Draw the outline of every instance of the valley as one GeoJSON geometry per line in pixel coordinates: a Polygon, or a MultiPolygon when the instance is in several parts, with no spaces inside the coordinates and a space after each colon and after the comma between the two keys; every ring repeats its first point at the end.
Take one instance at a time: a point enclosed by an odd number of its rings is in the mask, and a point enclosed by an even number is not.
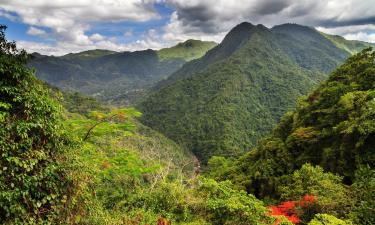
{"type": "Polygon", "coordinates": [[[98,49],[53,56],[25,52],[7,39],[4,26],[0,27],[0,164],[0,221],[4,224],[108,224],[145,225],[149,224],[214,225],[369,225],[374,224],[375,188],[375,59],[374,44],[327,34],[309,26],[288,23],[270,27],[243,22],[231,28],[220,43],[189,39],[171,47],[157,50],[117,51],[98,49]]]}

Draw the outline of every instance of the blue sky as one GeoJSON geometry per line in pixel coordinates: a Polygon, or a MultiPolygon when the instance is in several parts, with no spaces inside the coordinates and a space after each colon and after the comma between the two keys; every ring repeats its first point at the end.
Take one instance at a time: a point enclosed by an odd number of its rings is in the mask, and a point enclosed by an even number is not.
{"type": "Polygon", "coordinates": [[[324,32],[341,35],[348,39],[352,39],[375,42],[375,5],[372,0],[328,0],[324,1],[306,0],[301,1],[285,0],[52,0],[0,0],[0,23],[8,26],[7,34],[8,39],[17,41],[19,46],[31,52],[37,51],[43,54],[54,55],[62,55],[67,53],[99,48],[120,51],[130,51],[150,48],[157,49],[170,46],[190,38],[220,42],[224,36],[232,27],[241,22],[246,21],[256,24],[260,23],[270,27],[283,23],[295,23],[312,26],[324,32]]]}

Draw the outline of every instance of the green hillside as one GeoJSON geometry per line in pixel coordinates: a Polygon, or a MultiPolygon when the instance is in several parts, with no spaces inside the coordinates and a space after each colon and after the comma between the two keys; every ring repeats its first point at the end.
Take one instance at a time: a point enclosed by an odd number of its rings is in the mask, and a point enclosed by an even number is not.
{"type": "Polygon", "coordinates": [[[178,69],[186,62],[194,58],[198,58],[205,54],[207,50],[213,47],[216,43],[193,40],[189,40],[174,47],[157,51],[152,50],[148,50],[132,52],[116,52],[105,50],[91,50],[78,53],[72,53],[59,57],[49,56],[45,56],[35,53],[33,55],[33,59],[29,62],[29,66],[35,68],[37,77],[55,86],[68,91],[76,91],[90,95],[113,104],[124,105],[132,104],[143,97],[151,85],[160,80],[167,77],[178,69]]]}
{"type": "Polygon", "coordinates": [[[322,33],[325,37],[331,41],[339,48],[341,48],[347,51],[352,54],[358,53],[359,52],[365,48],[370,47],[375,47],[375,44],[361,41],[351,40],[346,40],[346,39],[342,37],[337,35],[333,35],[322,33]]]}
{"type": "Polygon", "coordinates": [[[190,61],[201,57],[210,49],[217,45],[215,42],[205,42],[197,40],[193,40],[191,39],[184,42],[180,43],[175,46],[169,48],[165,48],[157,51],[158,56],[160,60],[169,60],[174,58],[177,59],[182,59],[185,61],[190,61]]]}
{"type": "Polygon", "coordinates": [[[305,94],[326,77],[326,72],[332,70],[350,54],[340,49],[314,29],[294,24],[285,24],[269,29],[261,25],[254,26],[248,23],[243,23],[233,28],[218,46],[212,49],[203,57],[185,64],[182,68],[165,80],[158,83],[151,94],[139,106],[144,113],[141,119],[145,124],[157,130],[191,150],[204,162],[214,155],[235,156],[248,150],[256,144],[259,139],[269,132],[285,112],[293,108],[298,97],[305,94]]]}
{"type": "MultiPolygon", "coordinates": [[[[103,151],[103,145],[108,145],[109,150],[114,147],[107,140],[112,140],[118,145],[139,156],[142,160],[156,163],[168,168],[169,172],[178,174],[183,172],[188,175],[192,175],[195,159],[192,153],[180,147],[174,142],[163,135],[140,123],[136,118],[132,118],[132,122],[136,128],[133,130],[131,135],[125,132],[120,132],[114,133],[110,132],[112,124],[103,124],[96,129],[101,130],[108,129],[108,132],[99,132],[93,135],[95,138],[89,140],[89,143],[93,144],[92,149],[95,145],[95,151],[103,151]]],[[[95,99],[79,93],[61,92],[57,89],[53,88],[53,92],[56,96],[60,96],[63,98],[58,98],[66,111],[67,125],[72,128],[78,137],[82,137],[84,132],[89,124],[94,122],[94,117],[91,115],[96,112],[107,113],[116,109],[100,102],[95,99]]]]}
{"type": "Polygon", "coordinates": [[[287,113],[273,131],[271,135],[263,139],[256,148],[234,162],[232,168],[222,173],[227,175],[235,182],[249,191],[263,197],[281,194],[277,186],[282,184],[285,179],[285,175],[292,173],[306,163],[317,165],[333,173],[341,175],[344,183],[351,184],[355,181],[355,171],[364,165],[374,168],[375,164],[375,100],[375,52],[369,49],[350,58],[333,72],[326,81],[299,102],[297,107],[294,111],[287,113]]]}

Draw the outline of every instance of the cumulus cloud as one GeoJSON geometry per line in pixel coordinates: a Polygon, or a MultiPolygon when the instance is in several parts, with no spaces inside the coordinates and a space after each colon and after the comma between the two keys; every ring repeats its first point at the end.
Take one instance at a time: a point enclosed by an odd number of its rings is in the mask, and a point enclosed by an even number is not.
{"type": "Polygon", "coordinates": [[[29,53],[36,52],[46,55],[52,55],[59,56],[64,55],[68,53],[74,53],[83,51],[87,50],[100,49],[104,49],[116,51],[132,51],[148,49],[158,49],[166,47],[172,44],[167,42],[162,41],[162,36],[158,31],[154,29],[150,29],[138,40],[128,43],[124,44],[118,42],[116,38],[112,37],[106,37],[102,35],[96,33],[88,37],[89,40],[83,41],[82,44],[77,44],[74,42],[65,41],[61,41],[54,43],[44,43],[32,41],[17,41],[18,48],[26,49],[29,53]]]}
{"type": "Polygon", "coordinates": [[[30,35],[43,37],[47,34],[46,31],[43,30],[35,27],[31,26],[27,31],[26,33],[30,35]]]}
{"type": "Polygon", "coordinates": [[[54,37],[59,44],[56,45],[66,44],[81,46],[89,46],[97,44],[105,38],[99,34],[95,34],[89,37],[86,33],[91,28],[90,25],[96,22],[110,22],[133,21],[146,21],[152,19],[156,19],[160,17],[152,5],[159,0],[127,0],[125,1],[115,0],[35,0],[31,1],[17,0],[0,0],[0,15],[9,17],[11,13],[15,13],[20,21],[31,26],[27,33],[31,35],[43,36],[46,32],[34,26],[50,28],[51,32],[49,35],[54,37]]]}
{"type": "Polygon", "coordinates": [[[102,41],[106,38],[105,37],[97,33],[94,34],[89,37],[90,40],[95,41],[102,41]]]}
{"type": "MultiPolygon", "coordinates": [[[[182,0],[166,0],[167,3],[173,6],[176,10],[172,16],[170,22],[165,28],[167,37],[178,39],[188,35],[212,36],[216,39],[220,39],[230,28],[243,21],[249,21],[256,24],[261,23],[270,26],[290,22],[323,28],[329,28],[347,26],[360,26],[364,25],[375,24],[375,5],[372,1],[360,0],[329,0],[325,1],[307,0],[296,1],[290,0],[239,0],[235,1],[221,0],[192,0],[188,1],[182,0]]],[[[348,36],[348,33],[343,34],[348,36]]]]}
{"type": "Polygon", "coordinates": [[[27,32],[30,35],[52,38],[57,42],[50,44],[22,42],[23,46],[30,51],[34,49],[43,53],[60,54],[96,48],[105,48],[119,51],[126,50],[138,50],[142,48],[160,48],[190,39],[212,40],[219,43],[227,32],[238,23],[246,21],[256,24],[260,23],[270,27],[274,25],[285,23],[297,23],[315,27],[324,32],[341,35],[349,39],[357,39],[371,42],[375,42],[374,38],[375,28],[375,4],[370,0],[328,0],[324,1],[308,0],[170,0],[36,0],[29,1],[21,0],[0,0],[0,16],[19,21],[30,26],[27,32]],[[119,37],[111,37],[106,34],[96,33],[88,35],[96,23],[104,23],[108,24],[126,21],[138,21],[141,27],[143,22],[162,18],[164,16],[170,16],[169,20],[161,27],[144,31],[143,35],[139,36],[139,30],[135,33],[126,26],[119,37]],[[167,5],[173,9],[172,15],[159,15],[155,7],[155,3],[167,5]],[[131,43],[123,44],[116,39],[132,39],[136,38],[140,39],[131,43]],[[35,49],[40,46],[40,50],[35,49]]]}

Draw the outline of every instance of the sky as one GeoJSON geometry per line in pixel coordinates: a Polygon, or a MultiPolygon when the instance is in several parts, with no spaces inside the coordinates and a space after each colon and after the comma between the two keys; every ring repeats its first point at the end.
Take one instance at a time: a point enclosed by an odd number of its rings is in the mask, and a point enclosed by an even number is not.
{"type": "Polygon", "coordinates": [[[295,23],[314,27],[319,30],[327,33],[340,35],[348,39],[375,42],[375,0],[0,0],[0,23],[9,26],[6,33],[9,40],[15,40],[19,47],[23,48],[30,52],[37,52],[48,55],[59,55],[93,49],[107,49],[117,51],[130,51],[146,49],[158,49],[170,46],[188,39],[195,39],[220,42],[228,31],[237,24],[245,21],[255,24],[262,24],[268,27],[284,23],[295,23]]]}

